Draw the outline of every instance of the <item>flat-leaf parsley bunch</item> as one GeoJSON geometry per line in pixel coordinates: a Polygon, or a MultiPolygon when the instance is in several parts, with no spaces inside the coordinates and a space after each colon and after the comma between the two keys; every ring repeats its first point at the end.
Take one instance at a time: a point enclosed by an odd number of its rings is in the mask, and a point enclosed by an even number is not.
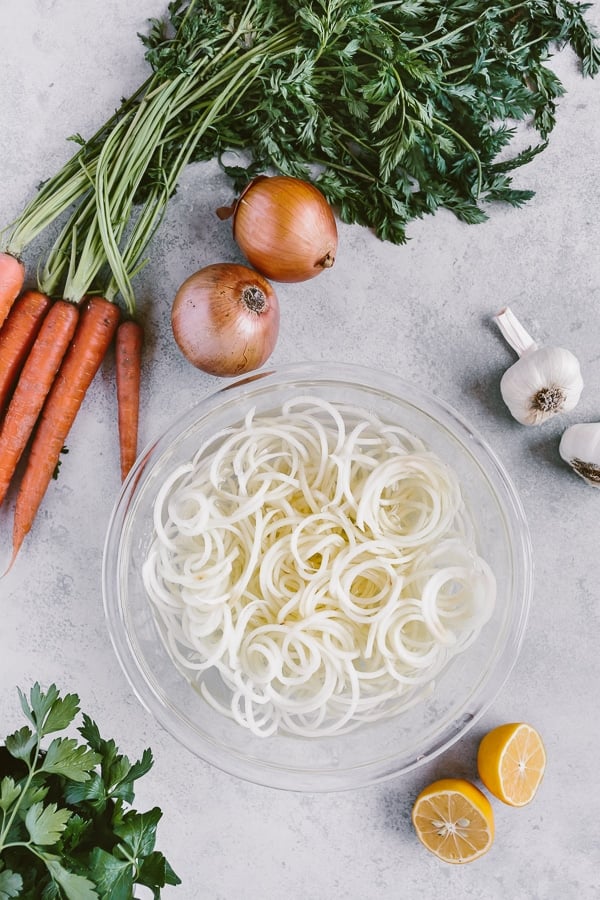
{"type": "Polygon", "coordinates": [[[155,849],[156,829],[163,812],[156,806],[143,814],[130,807],[134,797],[134,782],[149,771],[154,761],[148,748],[134,764],[117,749],[114,741],[101,738],[97,725],[85,713],[78,731],[85,743],[61,734],[44,743],[45,738],[69,728],[79,713],[79,697],[75,694],[60,695],[54,684],[44,692],[37,682],[31,689],[28,697],[19,689],[21,704],[29,723],[7,737],[0,751],[0,900],[19,898],[26,900],[132,900],[136,884],[147,886],[158,899],[165,884],[176,885],[181,882],[162,853],[155,849]]]}

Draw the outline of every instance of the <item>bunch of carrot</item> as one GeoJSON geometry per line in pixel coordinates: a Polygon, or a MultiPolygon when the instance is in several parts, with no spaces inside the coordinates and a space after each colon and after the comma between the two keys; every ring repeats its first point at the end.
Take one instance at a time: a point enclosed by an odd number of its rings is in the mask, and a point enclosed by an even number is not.
{"type": "Polygon", "coordinates": [[[87,391],[114,341],[122,479],[126,477],[137,455],[140,382],[143,337],[131,281],[144,263],[143,254],[157,228],[182,171],[196,152],[203,136],[231,111],[260,71],[251,49],[244,63],[244,38],[251,26],[249,11],[230,29],[217,34],[210,52],[194,44],[194,30],[186,31],[184,17],[179,31],[169,42],[181,41],[187,65],[178,73],[155,72],[42,188],[7,230],[9,237],[0,256],[0,503],[4,502],[22,458],[26,457],[14,512],[12,565],[56,471],[65,442],[87,391]],[[48,225],[67,219],[38,271],[36,289],[24,289],[26,272],[21,258],[24,250],[48,225]],[[227,63],[235,58],[235,75],[227,63]]]}
{"type": "Polygon", "coordinates": [[[13,531],[13,561],[32,525],[56,468],[66,439],[88,389],[116,334],[117,387],[122,478],[129,472],[137,452],[137,441],[142,333],[141,324],[133,319],[123,319],[120,306],[102,296],[83,296],[78,300],[62,298],[54,299],[44,290],[21,290],[26,279],[23,264],[7,252],[0,255],[0,298],[5,314],[0,336],[0,502],[4,501],[21,458],[30,442],[26,465],[16,501],[13,531]]]}

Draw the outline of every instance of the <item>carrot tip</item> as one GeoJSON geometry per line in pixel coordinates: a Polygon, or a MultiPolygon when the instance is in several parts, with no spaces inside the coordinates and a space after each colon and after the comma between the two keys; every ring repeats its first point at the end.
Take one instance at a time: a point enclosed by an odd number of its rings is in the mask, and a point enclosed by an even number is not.
{"type": "Polygon", "coordinates": [[[13,548],[13,552],[10,560],[7,567],[0,577],[4,577],[9,574],[13,566],[18,554],[21,545],[20,544],[13,548]]]}

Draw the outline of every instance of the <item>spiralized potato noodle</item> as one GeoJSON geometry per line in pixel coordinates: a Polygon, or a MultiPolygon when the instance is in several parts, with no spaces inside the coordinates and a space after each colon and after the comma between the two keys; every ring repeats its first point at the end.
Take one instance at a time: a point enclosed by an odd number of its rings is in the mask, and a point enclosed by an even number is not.
{"type": "Polygon", "coordinates": [[[155,501],[153,539],[143,567],[144,583],[170,656],[211,705],[261,737],[283,732],[309,737],[347,731],[363,723],[397,714],[430,694],[441,669],[475,640],[494,609],[496,588],[494,574],[477,552],[473,529],[455,471],[406,429],[384,422],[368,410],[301,395],[268,414],[250,410],[241,424],[221,430],[200,447],[192,460],[176,469],[163,485],[155,501]]]}

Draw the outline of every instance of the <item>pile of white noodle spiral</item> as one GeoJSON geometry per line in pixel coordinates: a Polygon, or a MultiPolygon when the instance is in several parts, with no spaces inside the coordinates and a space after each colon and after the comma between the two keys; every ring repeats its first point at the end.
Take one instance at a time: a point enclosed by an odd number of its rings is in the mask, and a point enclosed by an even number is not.
{"type": "Polygon", "coordinates": [[[144,585],[158,617],[163,638],[174,661],[212,705],[261,737],[283,732],[309,737],[347,731],[365,722],[393,715],[427,695],[449,658],[469,647],[493,612],[495,577],[478,552],[455,472],[415,436],[400,427],[385,423],[366,409],[302,395],[267,414],[248,413],[241,424],[224,429],[200,447],[192,460],[176,468],[161,487],[154,505],[154,535],[143,568],[144,585]],[[217,669],[223,684],[219,699],[206,687],[205,673],[217,669]]]}

